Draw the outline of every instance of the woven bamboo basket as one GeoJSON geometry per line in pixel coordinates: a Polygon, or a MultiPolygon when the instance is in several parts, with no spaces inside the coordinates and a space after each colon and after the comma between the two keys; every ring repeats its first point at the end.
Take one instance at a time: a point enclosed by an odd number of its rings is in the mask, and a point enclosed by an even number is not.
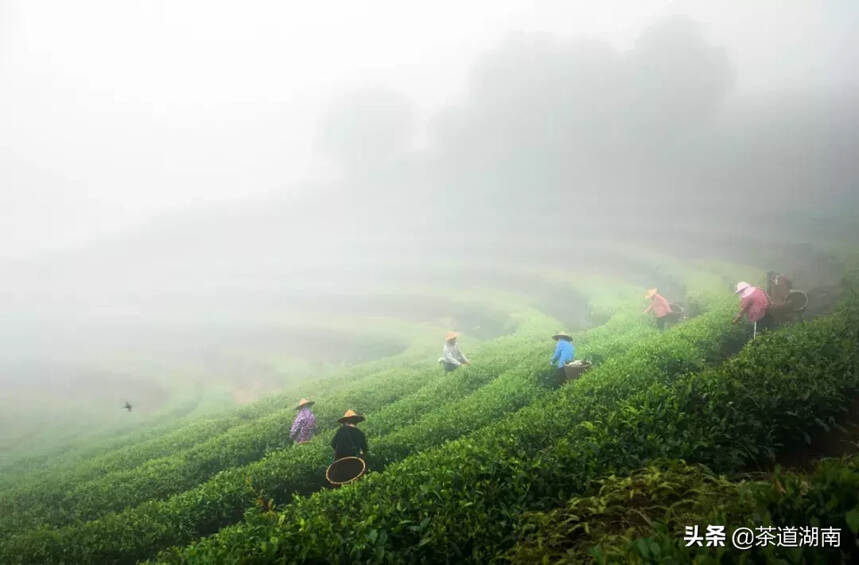
{"type": "Polygon", "coordinates": [[[358,457],[351,456],[339,459],[333,462],[326,470],[326,480],[332,485],[336,487],[342,486],[353,482],[361,477],[366,471],[366,464],[364,460],[358,457]]]}
{"type": "Polygon", "coordinates": [[[564,370],[565,376],[567,381],[576,379],[586,372],[591,368],[592,364],[585,360],[582,364],[575,364],[569,363],[564,366],[564,370]]]}

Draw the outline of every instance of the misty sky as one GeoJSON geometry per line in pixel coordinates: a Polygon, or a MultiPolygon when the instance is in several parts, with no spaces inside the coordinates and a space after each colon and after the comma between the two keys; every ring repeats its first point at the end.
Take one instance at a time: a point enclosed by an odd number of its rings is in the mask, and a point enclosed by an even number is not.
{"type": "Polygon", "coordinates": [[[516,31],[546,32],[560,40],[581,37],[601,39],[620,52],[632,49],[644,29],[663,17],[684,13],[700,23],[707,42],[725,48],[734,72],[731,96],[751,98],[785,92],[855,88],[859,65],[856,34],[857,8],[849,1],[666,2],[657,0],[590,2],[487,0],[464,2],[315,2],[91,1],[0,0],[0,257],[24,257],[41,250],[83,243],[168,210],[186,208],[202,201],[240,198],[285,187],[300,180],[337,176],[337,170],[321,151],[320,123],[344,92],[367,85],[397,91],[414,114],[418,132],[409,142],[419,148],[426,140],[426,127],[442,110],[464,99],[472,65],[516,31]]]}

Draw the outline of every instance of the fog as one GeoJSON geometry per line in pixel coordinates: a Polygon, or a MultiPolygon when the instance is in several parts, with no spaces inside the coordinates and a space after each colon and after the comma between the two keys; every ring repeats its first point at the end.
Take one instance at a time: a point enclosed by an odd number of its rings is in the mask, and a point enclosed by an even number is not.
{"type": "MultiPolygon", "coordinates": [[[[723,258],[773,269],[856,237],[859,67],[858,10],[849,2],[606,2],[594,7],[576,2],[488,2],[412,4],[385,1],[359,6],[346,3],[60,2],[0,2],[0,346],[0,448],[42,441],[71,418],[68,436],[126,424],[118,402],[131,397],[143,418],[204,397],[216,408],[247,402],[296,378],[335,373],[340,365],[401,353],[413,343],[453,326],[481,339],[503,334],[511,320],[497,305],[465,304],[456,293],[488,288],[531,295],[536,304],[558,303],[560,289],[527,274],[543,269],[620,273],[632,283],[651,286],[652,275],[635,265],[634,246],[686,258],[723,258]]],[[[558,319],[572,329],[593,323],[573,295],[558,319]]]]}

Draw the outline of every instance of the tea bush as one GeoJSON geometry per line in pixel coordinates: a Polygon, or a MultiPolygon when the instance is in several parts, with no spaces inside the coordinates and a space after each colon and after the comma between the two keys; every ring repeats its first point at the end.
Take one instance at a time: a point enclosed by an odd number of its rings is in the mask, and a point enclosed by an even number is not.
{"type": "Polygon", "coordinates": [[[681,461],[668,461],[650,465],[627,476],[612,476],[596,482],[585,496],[572,498],[564,507],[550,511],[526,514],[519,530],[521,539],[506,557],[513,563],[551,562],[562,565],[577,563],[692,563],[711,564],[758,562],[777,563],[855,563],[859,556],[859,455],[845,458],[822,460],[810,474],[778,470],[764,480],[743,476],[731,479],[715,474],[705,466],[685,464],[681,461]],[[708,525],[723,525],[728,536],[737,527],[798,526],[834,527],[840,530],[840,548],[787,547],[774,545],[758,546],[741,551],[732,547],[729,536],[724,547],[687,547],[683,539],[685,527],[696,525],[702,536],[708,525]]]}
{"type": "MultiPolygon", "coordinates": [[[[257,463],[224,471],[197,487],[160,503],[148,501],[136,507],[76,526],[56,530],[38,529],[13,537],[6,545],[21,554],[51,560],[70,553],[85,561],[125,560],[142,558],[161,547],[191,540],[240,519],[244,511],[262,492],[276,500],[286,500],[291,494],[312,492],[324,485],[324,469],[330,461],[329,435],[323,434],[309,444],[293,449],[275,451],[257,463]],[[102,543],[106,539],[125,539],[124,545],[102,543]]],[[[496,339],[482,347],[473,358],[481,363],[450,374],[370,416],[366,428],[371,438],[371,453],[378,454],[371,462],[375,465],[398,459],[414,450],[394,441],[384,441],[384,434],[398,429],[402,441],[415,441],[420,433],[424,445],[428,446],[474,429],[527,402],[541,391],[535,386],[536,374],[529,368],[538,367],[537,372],[552,370],[547,364],[551,349],[550,330],[544,328],[540,338],[517,335],[496,339]],[[456,412],[462,414],[467,405],[473,419],[442,431],[420,425],[407,426],[410,420],[421,418],[420,411],[431,409],[425,416],[443,422],[456,412]],[[483,393],[474,400],[467,394],[500,373],[492,383],[489,394],[483,393]],[[372,435],[382,435],[383,439],[377,450],[372,435]],[[445,408],[444,399],[455,401],[452,409],[445,408]],[[484,403],[485,398],[494,398],[499,401],[491,405],[484,403]]],[[[587,331],[579,335],[584,352],[592,341],[600,351],[621,347],[622,333],[618,327],[611,342],[589,340],[587,331]]],[[[653,332],[639,324],[625,324],[627,347],[641,337],[634,332],[653,332]]],[[[379,394],[374,387],[361,389],[364,395],[379,394]]],[[[434,378],[438,378],[439,367],[433,366],[434,378]]],[[[531,322],[530,333],[537,329],[531,322]]]]}
{"type": "Polygon", "coordinates": [[[611,359],[560,392],[524,408],[511,417],[462,438],[412,456],[348,488],[318,493],[308,499],[297,499],[269,522],[257,521],[223,530],[217,535],[185,549],[163,554],[162,558],[220,561],[238,558],[266,560],[280,558],[299,560],[330,559],[337,562],[386,561],[435,562],[490,559],[499,540],[510,539],[510,528],[525,506],[543,501],[546,489],[562,495],[577,487],[563,468],[552,465],[543,450],[569,435],[596,428],[592,421],[649,384],[667,386],[684,372],[702,367],[718,350],[727,354],[739,347],[742,330],[729,324],[733,302],[725,302],[706,315],[632,347],[627,353],[611,359]]]}

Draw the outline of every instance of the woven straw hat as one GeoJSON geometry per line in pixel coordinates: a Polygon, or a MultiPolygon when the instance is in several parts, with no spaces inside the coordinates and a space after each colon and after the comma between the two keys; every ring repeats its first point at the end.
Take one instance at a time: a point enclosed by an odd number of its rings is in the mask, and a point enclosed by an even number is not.
{"type": "Polygon", "coordinates": [[[305,406],[310,406],[314,404],[315,404],[315,402],[307,399],[306,398],[302,398],[299,402],[300,403],[296,406],[296,410],[300,409],[305,406]]]}
{"type": "Polygon", "coordinates": [[[364,421],[365,418],[354,411],[354,410],[350,409],[344,413],[344,416],[338,419],[338,422],[343,423],[358,423],[364,421]]]}

